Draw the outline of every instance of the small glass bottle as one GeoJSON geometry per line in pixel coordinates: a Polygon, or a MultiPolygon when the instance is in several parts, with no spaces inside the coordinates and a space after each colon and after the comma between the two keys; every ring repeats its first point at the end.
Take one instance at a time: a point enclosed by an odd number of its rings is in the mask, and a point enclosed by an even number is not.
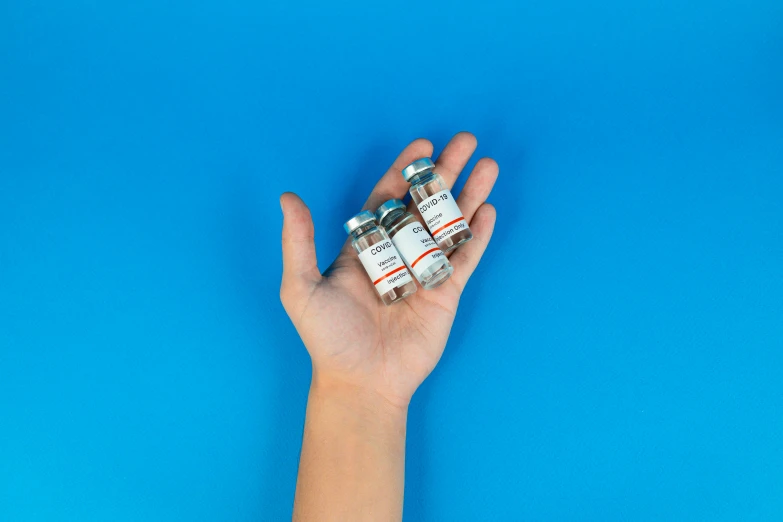
{"type": "Polygon", "coordinates": [[[423,158],[413,162],[402,170],[403,178],[412,184],[409,191],[433,238],[440,248],[447,253],[473,238],[472,234],[465,219],[441,176],[433,171],[434,165],[430,158],[423,158]]]}
{"type": "Polygon", "coordinates": [[[384,230],[378,227],[373,214],[365,210],[348,220],[344,225],[346,232],[352,236],[352,245],[384,304],[389,305],[402,299],[416,292],[416,285],[411,276],[410,271],[405,265],[399,253],[384,230]]]}
{"type": "Polygon", "coordinates": [[[384,228],[406,264],[425,290],[433,289],[447,280],[453,272],[453,268],[448,259],[419,221],[406,210],[406,206],[401,200],[393,199],[387,201],[380,206],[375,213],[377,220],[384,228]]]}

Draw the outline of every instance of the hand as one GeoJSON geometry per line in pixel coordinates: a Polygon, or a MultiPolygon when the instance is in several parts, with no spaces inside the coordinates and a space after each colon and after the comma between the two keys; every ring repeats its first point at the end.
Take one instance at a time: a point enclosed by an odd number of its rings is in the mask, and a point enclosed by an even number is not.
{"type": "MultiPolygon", "coordinates": [[[[322,274],[318,271],[314,241],[314,227],[309,210],[299,197],[291,193],[282,194],[281,201],[284,218],[282,239],[284,268],[281,289],[281,300],[312,358],[314,384],[325,387],[333,386],[376,394],[395,406],[406,407],[416,389],[435,367],[443,352],[457,309],[461,293],[479,261],[492,235],[496,217],[494,207],[486,202],[499,173],[495,160],[484,158],[478,161],[456,202],[468,222],[474,238],[456,250],[449,258],[455,269],[452,277],[438,288],[426,291],[421,289],[401,302],[388,306],[383,304],[348,239],[331,266],[322,274]]],[[[401,169],[417,159],[432,156],[433,146],[428,140],[418,139],[407,146],[374,188],[363,208],[374,212],[381,203],[392,198],[403,199],[410,185],[402,178],[401,169]]],[[[477,142],[471,133],[459,133],[449,142],[436,162],[435,169],[451,187],[475,150],[477,142]]],[[[414,206],[408,210],[420,217],[414,206]]]]}

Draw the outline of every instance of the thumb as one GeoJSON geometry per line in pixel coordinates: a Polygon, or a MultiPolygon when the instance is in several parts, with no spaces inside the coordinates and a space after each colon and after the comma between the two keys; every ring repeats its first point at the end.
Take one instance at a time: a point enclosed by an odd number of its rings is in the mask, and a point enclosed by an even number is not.
{"type": "Polygon", "coordinates": [[[283,287],[289,287],[294,289],[303,284],[308,286],[317,282],[321,277],[317,264],[314,240],[314,227],[309,209],[296,194],[288,192],[281,195],[280,202],[284,218],[282,236],[283,272],[283,287]]]}

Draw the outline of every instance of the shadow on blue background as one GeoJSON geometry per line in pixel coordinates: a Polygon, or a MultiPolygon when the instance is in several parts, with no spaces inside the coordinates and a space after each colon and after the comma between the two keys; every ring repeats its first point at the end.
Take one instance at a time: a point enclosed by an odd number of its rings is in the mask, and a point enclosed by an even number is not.
{"type": "Polygon", "coordinates": [[[773,1],[549,3],[315,4],[136,2],[131,5],[16,1],[0,7],[0,520],[282,520],[290,516],[309,375],[309,359],[278,301],[280,192],[296,190],[313,209],[320,266],[325,269],[345,239],[341,226],[403,146],[420,135],[432,139],[438,151],[456,131],[471,130],[479,139],[478,156],[493,156],[502,168],[491,202],[499,209],[495,237],[465,293],[448,347],[439,366],[413,399],[409,423],[405,513],[408,520],[770,520],[783,519],[783,385],[783,242],[783,4],[773,1]]]}

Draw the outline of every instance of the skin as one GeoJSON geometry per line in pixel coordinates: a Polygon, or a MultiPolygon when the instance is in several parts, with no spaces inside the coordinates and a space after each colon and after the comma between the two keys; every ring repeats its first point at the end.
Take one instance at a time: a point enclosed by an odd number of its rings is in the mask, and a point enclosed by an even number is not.
{"type": "MultiPolygon", "coordinates": [[[[292,192],[281,195],[284,218],[282,243],[284,267],[280,299],[311,356],[313,368],[296,492],[293,520],[315,520],[402,520],[405,432],[408,405],[415,390],[432,371],[443,353],[464,287],[479,262],[492,235],[496,217],[495,208],[486,202],[499,173],[496,161],[483,157],[476,165],[457,200],[475,238],[459,248],[449,257],[455,272],[449,280],[433,291],[419,289],[413,296],[387,307],[381,301],[348,240],[331,266],[322,275],[317,268],[312,217],[304,202],[292,192]]],[[[417,159],[432,156],[433,146],[428,140],[418,139],[409,144],[374,188],[362,209],[374,211],[382,202],[394,198],[403,199],[410,185],[401,177],[401,169],[417,159]]],[[[476,137],[464,131],[454,136],[437,159],[435,170],[451,188],[477,147],[476,137]]],[[[417,209],[411,205],[408,210],[420,219],[417,209]]]]}

